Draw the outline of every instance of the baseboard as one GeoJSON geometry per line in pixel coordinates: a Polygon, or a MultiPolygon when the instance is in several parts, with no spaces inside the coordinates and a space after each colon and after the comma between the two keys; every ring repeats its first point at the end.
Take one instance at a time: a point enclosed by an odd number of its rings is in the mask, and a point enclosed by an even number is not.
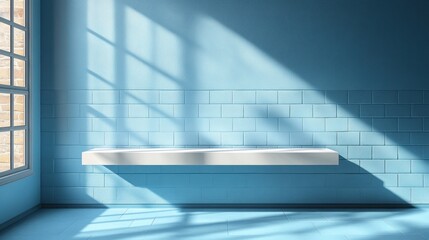
{"type": "Polygon", "coordinates": [[[405,209],[423,207],[429,207],[429,205],[416,205],[400,203],[401,204],[42,204],[42,208],[214,208],[212,209],[221,208],[235,208],[239,209],[248,208],[273,209],[279,209],[277,208],[288,209],[405,209]]]}
{"type": "Polygon", "coordinates": [[[12,225],[16,223],[33,213],[38,210],[42,207],[41,205],[37,205],[33,207],[16,216],[9,220],[1,224],[0,225],[0,231],[1,231],[12,225]]]}

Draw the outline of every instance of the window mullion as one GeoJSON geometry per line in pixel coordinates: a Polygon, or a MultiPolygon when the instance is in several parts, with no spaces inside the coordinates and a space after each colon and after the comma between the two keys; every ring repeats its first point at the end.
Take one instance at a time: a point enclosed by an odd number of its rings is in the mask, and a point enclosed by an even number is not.
{"type": "MultiPolygon", "coordinates": [[[[10,52],[12,55],[15,51],[14,50],[14,28],[11,24],[10,29],[10,52]]],[[[11,86],[14,86],[14,59],[11,55],[11,60],[10,58],[11,64],[10,83],[11,86]]],[[[12,23],[14,22],[14,0],[10,0],[11,2],[11,14],[10,18],[12,23]]],[[[13,101],[12,104],[13,106],[13,101]]],[[[12,110],[11,112],[13,112],[12,110]]]]}
{"type": "MultiPolygon", "coordinates": [[[[14,132],[12,129],[10,132],[10,158],[11,168],[9,169],[13,170],[14,166],[14,132]]],[[[14,124],[14,95],[12,92],[11,96],[10,107],[10,125],[13,130],[14,124]]],[[[10,29],[10,50],[11,54],[15,53],[14,45],[14,28],[12,24],[11,23],[10,29]]],[[[10,85],[14,87],[14,59],[15,58],[11,57],[11,66],[10,81],[10,85]]],[[[11,0],[11,14],[10,18],[12,23],[14,23],[14,0],[11,0]]]]}
{"type": "Polygon", "coordinates": [[[27,27],[21,25],[13,22],[10,20],[5,19],[1,17],[0,18],[0,22],[7,24],[22,30],[26,31],[27,29],[27,27]]]}
{"type": "Polygon", "coordinates": [[[22,126],[6,127],[0,127],[0,132],[16,131],[23,130],[28,130],[28,126],[26,125],[22,125],[22,126]]]}
{"type": "MultiPolygon", "coordinates": [[[[12,52],[10,52],[0,49],[0,54],[7,56],[16,58],[21,60],[28,61],[27,54],[25,55],[27,56],[21,56],[23,55],[16,54],[12,52]]],[[[27,36],[28,33],[29,32],[25,32],[27,36]]]]}
{"type": "Polygon", "coordinates": [[[10,169],[12,170],[14,166],[14,131],[12,130],[14,126],[14,94],[10,94],[10,128],[11,126],[10,135],[10,144],[9,142],[10,150],[9,148],[10,154],[10,169]]]}
{"type": "Polygon", "coordinates": [[[11,8],[10,13],[10,19],[13,24],[14,22],[14,0],[10,0],[10,4],[11,8]]]}
{"type": "Polygon", "coordinates": [[[0,93],[10,93],[19,94],[28,95],[29,93],[28,89],[22,87],[18,87],[10,86],[0,85],[0,93]]]}
{"type": "MultiPolygon", "coordinates": [[[[30,167],[29,152],[30,147],[29,140],[29,127],[28,127],[30,122],[29,118],[30,108],[30,102],[29,95],[27,95],[26,94],[24,103],[25,105],[24,114],[25,119],[24,123],[25,125],[24,138],[24,158],[25,166],[29,168],[30,167]]],[[[27,81],[27,77],[23,80],[27,81]]]]}
{"type": "Polygon", "coordinates": [[[9,171],[13,170],[14,162],[14,160],[12,148],[13,136],[12,131],[9,131],[9,156],[10,160],[9,158],[10,167],[9,171]]]}
{"type": "Polygon", "coordinates": [[[15,166],[14,161],[15,161],[14,154],[15,154],[14,151],[14,140],[15,142],[14,135],[14,131],[11,131],[10,134],[11,143],[10,144],[10,153],[11,161],[10,159],[11,166],[11,170],[15,169],[14,168],[14,164],[15,166]]]}
{"type": "Polygon", "coordinates": [[[9,12],[9,21],[14,22],[12,21],[12,17],[14,14],[13,12],[14,0],[10,0],[9,9],[10,7],[9,12]]]}

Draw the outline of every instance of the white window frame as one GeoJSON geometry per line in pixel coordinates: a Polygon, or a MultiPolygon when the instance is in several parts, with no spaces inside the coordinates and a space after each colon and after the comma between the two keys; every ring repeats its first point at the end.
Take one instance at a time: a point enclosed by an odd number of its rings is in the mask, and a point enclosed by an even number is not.
{"type": "Polygon", "coordinates": [[[31,23],[30,19],[31,11],[31,0],[25,0],[25,27],[14,22],[14,0],[10,0],[11,7],[10,12],[10,20],[6,19],[0,17],[0,22],[4,23],[10,26],[10,51],[5,51],[0,49],[0,54],[9,57],[11,66],[10,71],[10,81],[11,85],[0,85],[0,93],[6,93],[10,94],[10,127],[1,127],[0,132],[10,132],[10,159],[11,169],[0,173],[0,186],[31,175],[33,172],[33,166],[31,157],[30,137],[32,128],[31,127],[31,118],[32,114],[31,99],[31,89],[32,84],[30,72],[31,66],[30,58],[31,40],[31,23]],[[25,130],[25,138],[24,142],[25,146],[25,165],[17,168],[13,168],[14,156],[14,130],[25,130]],[[14,94],[25,95],[25,126],[13,126],[14,120],[14,94]],[[14,79],[14,72],[13,67],[15,58],[25,61],[25,87],[12,86],[14,79]],[[14,53],[14,28],[15,28],[25,31],[25,57],[14,53]]]}

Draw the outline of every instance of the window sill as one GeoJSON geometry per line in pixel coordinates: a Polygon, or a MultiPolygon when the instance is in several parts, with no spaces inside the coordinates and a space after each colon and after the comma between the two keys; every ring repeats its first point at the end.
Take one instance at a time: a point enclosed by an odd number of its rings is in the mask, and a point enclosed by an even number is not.
{"type": "Polygon", "coordinates": [[[31,169],[26,169],[15,173],[9,174],[11,175],[4,176],[0,178],[0,186],[3,185],[19,180],[32,175],[33,174],[33,170],[31,169]]]}

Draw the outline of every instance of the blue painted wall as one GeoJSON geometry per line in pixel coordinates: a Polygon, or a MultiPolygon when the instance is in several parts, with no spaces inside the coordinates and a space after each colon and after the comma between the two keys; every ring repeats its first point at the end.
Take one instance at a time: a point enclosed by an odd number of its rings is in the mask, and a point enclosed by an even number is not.
{"type": "Polygon", "coordinates": [[[248,0],[218,1],[199,0],[153,1],[110,0],[65,1],[44,0],[42,30],[43,35],[42,126],[42,203],[155,204],[218,203],[429,203],[429,60],[428,1],[423,1],[319,1],[248,0]],[[329,147],[341,152],[340,166],[230,167],[195,166],[191,167],[159,166],[145,167],[115,166],[111,167],[81,166],[81,152],[96,147],[329,147]]]}
{"type": "Polygon", "coordinates": [[[40,63],[40,0],[32,0],[31,19],[32,23],[31,40],[31,60],[30,71],[32,84],[31,95],[31,107],[32,111],[31,122],[32,129],[30,142],[31,154],[30,158],[31,158],[33,165],[33,174],[30,176],[8,184],[0,186],[0,224],[1,224],[26,211],[40,204],[41,194],[41,172],[40,149],[41,145],[40,132],[40,63]]]}

